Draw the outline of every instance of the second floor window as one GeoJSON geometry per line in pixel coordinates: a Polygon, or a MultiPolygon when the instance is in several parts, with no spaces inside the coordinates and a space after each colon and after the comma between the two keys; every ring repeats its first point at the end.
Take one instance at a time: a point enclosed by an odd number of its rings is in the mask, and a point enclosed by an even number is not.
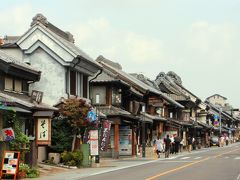
{"type": "Polygon", "coordinates": [[[70,92],[68,92],[72,95],[75,95],[83,97],[88,98],[88,76],[78,72],[74,71],[70,71],[69,78],[70,79],[69,88],[70,92]]]}
{"type": "Polygon", "coordinates": [[[72,95],[76,95],[76,72],[74,71],[70,71],[70,94],[72,95]]]}
{"type": "Polygon", "coordinates": [[[19,93],[23,93],[23,92],[27,93],[28,91],[28,85],[26,80],[22,80],[11,77],[5,77],[4,80],[4,90],[7,91],[11,91],[19,93]]]}
{"type": "Polygon", "coordinates": [[[9,77],[5,77],[5,85],[4,89],[9,91],[13,91],[13,79],[9,77]]]}
{"type": "Polygon", "coordinates": [[[115,105],[121,105],[121,97],[122,99],[121,94],[121,89],[115,88],[113,88],[112,91],[112,104],[115,105]]]}

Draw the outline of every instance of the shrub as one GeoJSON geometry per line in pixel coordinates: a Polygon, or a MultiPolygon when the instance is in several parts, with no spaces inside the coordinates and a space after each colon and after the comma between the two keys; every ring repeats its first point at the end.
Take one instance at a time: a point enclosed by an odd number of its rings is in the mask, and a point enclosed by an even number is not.
{"type": "Polygon", "coordinates": [[[81,164],[83,159],[83,153],[81,151],[77,150],[78,151],[70,152],[64,151],[61,155],[63,163],[64,164],[70,166],[75,166],[80,167],[81,164]]]}
{"type": "Polygon", "coordinates": [[[24,163],[20,163],[19,166],[19,170],[20,172],[24,172],[28,173],[30,169],[30,166],[29,165],[24,163]]]}
{"type": "Polygon", "coordinates": [[[40,173],[39,172],[36,168],[31,168],[28,172],[26,176],[28,178],[35,178],[39,177],[40,173]]]}

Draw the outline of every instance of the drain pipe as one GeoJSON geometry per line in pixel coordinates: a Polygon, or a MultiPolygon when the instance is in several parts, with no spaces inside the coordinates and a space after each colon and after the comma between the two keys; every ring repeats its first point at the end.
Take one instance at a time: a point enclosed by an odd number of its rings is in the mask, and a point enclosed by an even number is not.
{"type": "Polygon", "coordinates": [[[99,73],[97,73],[95,77],[94,77],[90,80],[89,81],[89,98],[90,96],[90,85],[91,81],[93,81],[95,79],[102,73],[103,69],[100,69],[99,73]]]}

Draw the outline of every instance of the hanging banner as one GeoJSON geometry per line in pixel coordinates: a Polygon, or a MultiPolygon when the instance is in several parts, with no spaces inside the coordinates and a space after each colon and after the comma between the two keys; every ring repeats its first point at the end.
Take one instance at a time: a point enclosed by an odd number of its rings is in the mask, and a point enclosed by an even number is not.
{"type": "Polygon", "coordinates": [[[90,151],[90,155],[95,156],[95,155],[99,155],[98,148],[99,148],[98,145],[98,130],[91,130],[89,131],[89,135],[90,151]]]}
{"type": "Polygon", "coordinates": [[[111,124],[109,120],[105,120],[104,122],[103,120],[103,127],[101,136],[100,145],[100,150],[103,151],[107,151],[108,146],[110,142],[110,134],[111,124]]]}
{"type": "Polygon", "coordinates": [[[13,129],[11,128],[5,128],[1,130],[2,132],[3,141],[10,141],[15,139],[15,135],[13,129]]]}

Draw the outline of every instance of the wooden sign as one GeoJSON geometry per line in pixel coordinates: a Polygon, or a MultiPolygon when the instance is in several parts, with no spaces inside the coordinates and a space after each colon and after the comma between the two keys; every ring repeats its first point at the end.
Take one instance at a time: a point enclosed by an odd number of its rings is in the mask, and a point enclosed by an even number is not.
{"type": "Polygon", "coordinates": [[[40,145],[50,145],[51,143],[51,120],[48,118],[36,118],[36,130],[37,134],[36,136],[37,144],[40,145]]]}
{"type": "Polygon", "coordinates": [[[43,92],[34,90],[32,90],[31,99],[33,101],[38,102],[36,103],[41,103],[42,101],[43,96],[43,92]]]}
{"type": "Polygon", "coordinates": [[[21,152],[15,151],[4,151],[4,155],[2,161],[2,168],[0,174],[0,179],[2,179],[2,176],[5,175],[14,175],[14,179],[16,179],[19,165],[20,153],[21,152]]]}
{"type": "Polygon", "coordinates": [[[148,100],[148,104],[153,106],[162,107],[163,107],[163,100],[162,100],[158,98],[150,97],[148,100]]]}

